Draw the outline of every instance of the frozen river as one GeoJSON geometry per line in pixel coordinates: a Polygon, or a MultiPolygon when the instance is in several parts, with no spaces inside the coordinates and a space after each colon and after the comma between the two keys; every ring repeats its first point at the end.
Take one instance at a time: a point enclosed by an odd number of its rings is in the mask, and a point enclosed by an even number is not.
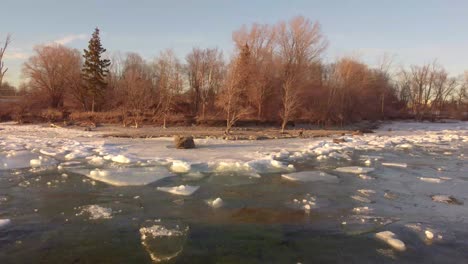
{"type": "Polygon", "coordinates": [[[18,126],[8,123],[0,124],[0,263],[144,263],[159,262],[182,263],[383,263],[387,262],[412,263],[468,263],[468,123],[399,123],[385,124],[377,133],[360,136],[342,136],[334,144],[332,138],[249,141],[196,140],[197,150],[178,150],[173,148],[172,139],[122,139],[104,138],[98,133],[30,125],[18,126]]]}

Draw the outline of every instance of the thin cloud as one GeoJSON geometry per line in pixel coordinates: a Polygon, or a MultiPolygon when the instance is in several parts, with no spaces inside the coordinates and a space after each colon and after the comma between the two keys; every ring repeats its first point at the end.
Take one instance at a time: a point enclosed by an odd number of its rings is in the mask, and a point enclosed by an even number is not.
{"type": "Polygon", "coordinates": [[[5,52],[4,57],[6,59],[13,59],[11,60],[20,59],[25,59],[29,57],[29,54],[24,52],[7,52],[9,51],[5,52]]]}
{"type": "Polygon", "coordinates": [[[86,39],[87,35],[83,34],[71,34],[73,35],[68,35],[62,38],[56,40],[53,42],[59,44],[64,45],[68,44],[77,40],[81,40],[86,39]]]}

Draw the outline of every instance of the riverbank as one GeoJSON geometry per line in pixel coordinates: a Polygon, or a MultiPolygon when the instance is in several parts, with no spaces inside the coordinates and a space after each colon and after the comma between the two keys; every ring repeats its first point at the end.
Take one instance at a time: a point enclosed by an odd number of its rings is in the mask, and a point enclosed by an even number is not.
{"type": "Polygon", "coordinates": [[[311,138],[322,137],[339,136],[347,134],[355,134],[372,133],[373,129],[377,129],[380,123],[374,122],[362,122],[356,124],[339,127],[331,127],[326,129],[315,126],[298,126],[291,129],[287,129],[282,133],[278,127],[262,126],[236,127],[232,129],[230,134],[226,135],[224,127],[185,126],[176,126],[167,128],[163,128],[159,126],[145,126],[140,128],[126,127],[106,124],[95,127],[70,126],[69,128],[77,130],[84,130],[98,133],[104,137],[127,138],[160,138],[178,136],[191,136],[197,139],[208,139],[243,140],[289,139],[287,138],[311,138]]]}

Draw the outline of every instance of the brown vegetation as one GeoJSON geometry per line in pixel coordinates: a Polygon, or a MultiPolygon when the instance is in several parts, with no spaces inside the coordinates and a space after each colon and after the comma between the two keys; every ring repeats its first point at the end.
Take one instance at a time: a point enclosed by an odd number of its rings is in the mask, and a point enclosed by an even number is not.
{"type": "MultiPolygon", "coordinates": [[[[127,126],[140,127],[144,124],[157,124],[165,128],[170,125],[225,126],[225,133],[229,134],[233,126],[247,124],[265,124],[279,126],[283,132],[289,124],[306,123],[323,126],[344,125],[365,120],[374,120],[394,118],[436,119],[446,117],[466,118],[468,107],[467,95],[468,75],[456,78],[450,76],[444,68],[436,62],[420,66],[415,65],[396,71],[390,71],[391,60],[386,56],[379,67],[371,67],[354,58],[344,57],[330,63],[324,63],[321,58],[327,46],[327,41],[318,23],[301,16],[272,25],[254,24],[250,26],[244,26],[233,32],[234,52],[229,60],[225,60],[221,51],[215,48],[194,48],[181,62],[171,50],[162,51],[154,60],[147,61],[135,53],[129,53],[124,56],[113,56],[109,68],[109,61],[99,57],[105,50],[101,45],[97,28],[83,59],[79,51],[59,45],[38,46],[23,67],[24,81],[21,103],[2,103],[0,114],[2,120],[13,119],[23,123],[33,120],[56,122],[66,120],[81,123],[113,123],[127,126]],[[94,72],[92,60],[99,61],[98,69],[94,72]]],[[[1,58],[10,41],[9,37],[0,51],[0,70],[5,71],[1,58]]],[[[4,84],[4,91],[10,92],[9,84],[4,84]]]]}

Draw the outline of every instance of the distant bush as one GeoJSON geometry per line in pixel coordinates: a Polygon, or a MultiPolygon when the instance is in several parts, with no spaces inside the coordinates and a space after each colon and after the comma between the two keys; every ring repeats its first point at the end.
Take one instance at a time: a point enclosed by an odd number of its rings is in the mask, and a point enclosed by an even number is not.
{"type": "Polygon", "coordinates": [[[114,111],[110,111],[112,112],[74,112],[69,115],[69,119],[72,121],[77,122],[88,122],[99,123],[114,124],[118,124],[122,123],[123,119],[123,113],[114,111]]]}
{"type": "Polygon", "coordinates": [[[4,103],[0,104],[0,122],[4,122],[13,120],[14,109],[14,105],[11,103],[4,103]]]}
{"type": "Polygon", "coordinates": [[[49,122],[56,122],[63,121],[64,117],[64,116],[63,112],[56,109],[49,108],[41,111],[40,114],[41,117],[49,122]]]}

